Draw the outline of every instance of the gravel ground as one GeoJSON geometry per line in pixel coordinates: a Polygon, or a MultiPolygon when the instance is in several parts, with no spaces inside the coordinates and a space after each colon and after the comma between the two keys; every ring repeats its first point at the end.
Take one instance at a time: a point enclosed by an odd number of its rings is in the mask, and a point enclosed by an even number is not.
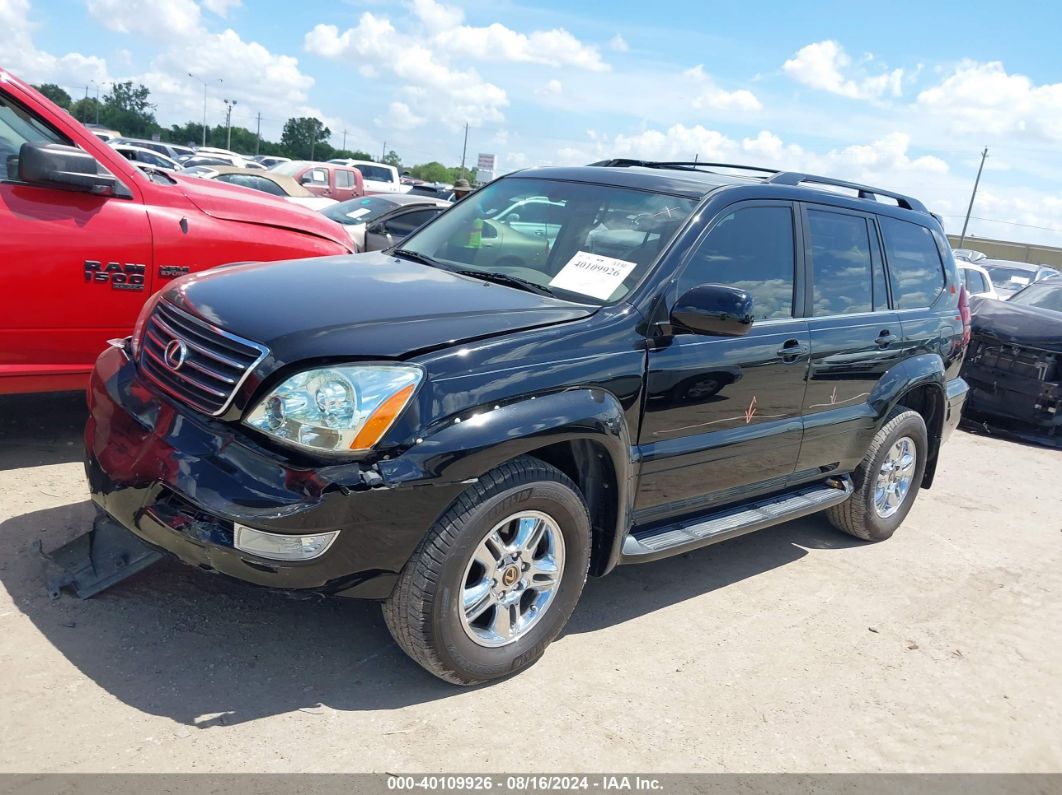
{"type": "Polygon", "coordinates": [[[655,772],[1062,771],[1062,535],[1062,453],[957,431],[946,447],[934,489],[922,493],[901,531],[888,543],[864,544],[833,531],[822,517],[806,518],[677,558],[618,571],[589,585],[567,631],[529,672],[492,687],[457,690],[422,672],[391,643],[376,604],[340,600],[296,599],[222,580],[172,562],[161,563],[89,601],[47,598],[36,542],[51,550],[85,530],[91,517],[80,461],[83,400],[77,395],[0,398],[0,667],[3,677],[0,771],[514,772],[612,770],[655,772]]]}

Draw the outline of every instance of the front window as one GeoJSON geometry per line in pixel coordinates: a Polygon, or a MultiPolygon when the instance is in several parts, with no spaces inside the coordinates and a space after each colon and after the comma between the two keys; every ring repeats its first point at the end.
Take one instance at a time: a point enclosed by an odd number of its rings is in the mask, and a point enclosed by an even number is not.
{"type": "Polygon", "coordinates": [[[1025,289],[1015,295],[1010,299],[1010,303],[1031,306],[1054,311],[1062,313],[1062,283],[1052,283],[1048,284],[1038,283],[1025,289]]]}
{"type": "Polygon", "coordinates": [[[611,303],[626,297],[696,206],[692,199],[602,185],[515,177],[497,181],[464,199],[402,244],[400,251],[418,254],[447,269],[497,275],[530,283],[562,298],[587,303],[611,303]],[[539,234],[522,227],[515,208],[544,202],[551,205],[552,223],[539,234]]]}

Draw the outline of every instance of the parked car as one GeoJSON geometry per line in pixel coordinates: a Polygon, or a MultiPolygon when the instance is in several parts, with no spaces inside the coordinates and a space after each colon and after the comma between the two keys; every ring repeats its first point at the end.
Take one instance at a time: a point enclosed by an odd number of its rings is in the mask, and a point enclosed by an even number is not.
{"type": "Polygon", "coordinates": [[[165,156],[179,163],[195,155],[194,148],[164,142],[125,137],[118,137],[108,142],[112,144],[126,144],[148,149],[165,156]]]}
{"type": "Polygon", "coordinates": [[[992,259],[985,259],[979,263],[989,274],[1000,298],[1006,300],[1028,285],[1052,276],[1059,276],[1059,271],[1051,267],[1015,261],[992,259]]]}
{"type": "Polygon", "coordinates": [[[292,177],[314,194],[334,199],[340,202],[365,195],[364,179],[358,169],[335,164],[310,161],[290,161],[275,165],[269,171],[292,177]]]}
{"type": "Polygon", "coordinates": [[[956,261],[970,300],[975,297],[984,297],[998,300],[1000,296],[995,289],[989,272],[985,268],[960,259],[956,261]]]}
{"type": "Polygon", "coordinates": [[[198,157],[208,157],[223,161],[227,164],[238,167],[248,167],[248,159],[241,155],[233,151],[221,148],[201,146],[195,149],[195,155],[198,157]]]}
{"type": "Polygon", "coordinates": [[[962,372],[971,387],[965,415],[973,421],[1009,426],[1055,445],[1062,446],[1062,351],[1062,277],[1055,276],[1027,285],[1005,302],[982,300],[973,302],[972,342],[962,372]]]}
{"type": "Polygon", "coordinates": [[[263,585],[383,600],[386,623],[402,649],[435,676],[464,685],[510,676],[534,663],[566,624],[590,575],[683,552],[817,511],[857,539],[881,541],[898,529],[919,490],[932,484],[942,444],[956,423],[968,389],[959,375],[969,314],[944,229],[918,200],[888,191],[802,174],[754,170],[744,179],[696,165],[607,161],[596,166],[534,169],[505,176],[463,200],[389,251],[311,261],[241,265],[182,280],[157,295],[132,338],[100,355],[91,386],[86,459],[89,488],[110,532],[131,532],[197,567],[263,585]],[[559,232],[547,258],[532,264],[483,234],[488,213],[540,195],[563,205],[559,232]],[[642,235],[619,257],[590,254],[587,238],[616,207],[641,222],[642,235]],[[704,387],[675,391],[677,372],[686,383],[701,371],[704,387]],[[858,196],[890,196],[896,205],[858,196]]]}
{"type": "Polygon", "coordinates": [[[276,164],[290,162],[290,158],[278,156],[259,155],[254,157],[254,160],[268,170],[276,164]]]}
{"type": "Polygon", "coordinates": [[[91,123],[83,125],[95,136],[102,141],[107,142],[121,137],[120,131],[115,130],[91,123]]]}
{"type": "Polygon", "coordinates": [[[982,252],[972,249],[960,248],[953,251],[955,258],[976,264],[981,262],[987,259],[987,255],[982,252]]]}
{"type": "Polygon", "coordinates": [[[190,158],[185,159],[181,164],[186,173],[191,174],[195,168],[202,168],[206,171],[211,171],[216,167],[233,167],[228,160],[215,157],[199,156],[195,156],[190,158]]]}
{"type": "Polygon", "coordinates": [[[128,144],[112,142],[107,142],[112,148],[128,160],[141,167],[162,169],[169,171],[178,171],[183,168],[178,162],[166,156],[149,149],[128,144]]]}
{"type": "Polygon", "coordinates": [[[350,240],[339,225],[313,212],[227,185],[157,171],[145,172],[96,137],[64,111],[20,79],[0,69],[0,227],[3,231],[5,267],[0,267],[0,290],[4,309],[0,314],[0,394],[85,388],[94,359],[109,339],[128,336],[147,298],[179,276],[236,261],[285,259],[350,252],[350,240]]]}
{"type": "Polygon", "coordinates": [[[316,195],[302,186],[291,177],[268,171],[221,166],[216,166],[212,168],[198,167],[196,175],[205,178],[252,189],[285,199],[290,202],[318,211],[337,205],[336,200],[316,195]]]}
{"type": "Polygon", "coordinates": [[[453,192],[453,185],[442,183],[420,183],[418,184],[410,184],[407,193],[414,195],[428,196],[448,201],[453,192]]]}
{"type": "Polygon", "coordinates": [[[410,187],[402,182],[396,167],[386,164],[369,161],[339,158],[327,161],[331,163],[356,168],[363,176],[365,194],[388,193],[407,193],[410,187]]]}
{"type": "Polygon", "coordinates": [[[434,218],[450,205],[448,201],[407,194],[389,194],[368,196],[335,204],[322,210],[324,215],[345,226],[357,251],[375,251],[387,248],[401,241],[416,229],[434,218]]]}

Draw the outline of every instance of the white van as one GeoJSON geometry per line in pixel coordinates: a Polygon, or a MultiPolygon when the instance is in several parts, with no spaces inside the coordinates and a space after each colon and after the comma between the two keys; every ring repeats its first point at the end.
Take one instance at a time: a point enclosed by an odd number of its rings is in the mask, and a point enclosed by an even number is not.
{"type": "Polygon", "coordinates": [[[396,167],[389,165],[375,162],[341,158],[337,158],[327,161],[331,163],[355,167],[361,172],[364,182],[364,187],[367,194],[380,193],[405,193],[409,191],[411,186],[402,184],[396,167]]]}

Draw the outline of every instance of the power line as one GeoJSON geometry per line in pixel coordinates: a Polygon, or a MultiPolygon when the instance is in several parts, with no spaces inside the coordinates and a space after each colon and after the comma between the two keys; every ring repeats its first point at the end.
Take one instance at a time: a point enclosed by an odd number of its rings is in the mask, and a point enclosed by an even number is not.
{"type": "MultiPolygon", "coordinates": [[[[1062,234],[1062,229],[1029,224],[1018,222],[1008,221],[997,219],[990,219],[971,215],[969,219],[990,223],[996,223],[1057,233],[1062,234]]],[[[963,218],[963,215],[950,214],[943,217],[952,218],[963,218]]]]}

